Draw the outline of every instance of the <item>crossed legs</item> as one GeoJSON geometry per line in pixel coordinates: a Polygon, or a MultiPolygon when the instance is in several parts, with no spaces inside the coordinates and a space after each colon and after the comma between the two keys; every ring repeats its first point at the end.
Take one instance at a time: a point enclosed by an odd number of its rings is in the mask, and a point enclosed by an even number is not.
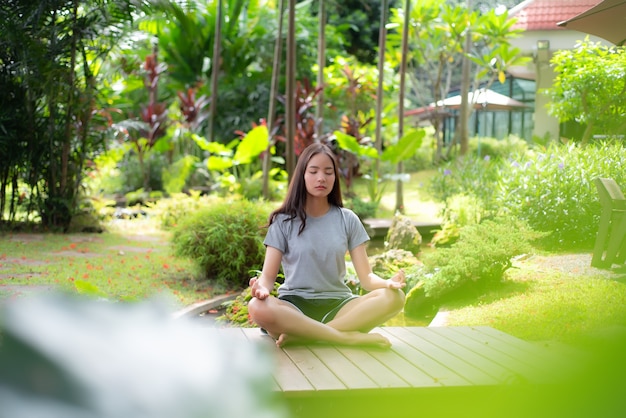
{"type": "Polygon", "coordinates": [[[266,330],[275,339],[278,347],[297,340],[312,341],[322,341],[339,344],[389,347],[390,343],[385,337],[376,333],[369,333],[370,330],[396,315],[404,307],[404,294],[402,290],[384,289],[378,289],[350,301],[340,309],[335,318],[326,324],[319,322],[304,315],[292,305],[271,296],[263,300],[253,298],[248,305],[250,316],[255,323],[266,330]]]}

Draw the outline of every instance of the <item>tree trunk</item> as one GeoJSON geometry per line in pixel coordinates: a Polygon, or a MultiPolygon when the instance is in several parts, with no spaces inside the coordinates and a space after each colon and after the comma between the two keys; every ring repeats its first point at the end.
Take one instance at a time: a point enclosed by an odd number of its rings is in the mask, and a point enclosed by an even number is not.
{"type": "Polygon", "coordinates": [[[278,84],[280,73],[280,67],[282,52],[282,39],[284,12],[284,0],[280,0],[279,5],[279,12],[278,31],[275,44],[272,73],[271,85],[267,123],[269,138],[269,145],[263,156],[263,195],[266,200],[270,200],[271,196],[269,188],[269,172],[271,168],[271,156],[270,149],[274,143],[273,138],[273,128],[275,116],[276,99],[278,88],[278,84]]]}
{"type": "Polygon", "coordinates": [[[291,181],[295,167],[295,155],[294,146],[296,115],[295,108],[295,84],[296,64],[295,31],[295,16],[296,0],[289,0],[288,23],[287,52],[287,67],[286,106],[286,165],[289,181],[291,181]]]}
{"type": "MultiPolygon", "coordinates": [[[[468,127],[470,111],[469,110],[469,96],[468,98],[470,82],[470,69],[471,63],[467,55],[470,53],[472,42],[471,36],[472,36],[468,20],[468,26],[465,35],[464,54],[462,64],[461,97],[461,102],[459,114],[458,141],[460,145],[460,155],[466,155],[469,148],[469,140],[468,127]]],[[[469,12],[471,9],[471,0],[467,0],[467,8],[469,12]]]]}
{"type": "MultiPolygon", "coordinates": [[[[405,0],[405,17],[403,26],[402,43],[402,56],[400,70],[400,86],[399,97],[398,120],[398,141],[404,136],[404,106],[406,79],[406,73],[408,46],[408,32],[410,21],[410,10],[411,0],[405,0]]],[[[400,177],[396,182],[396,199],[395,212],[404,213],[403,190],[403,183],[400,177]]],[[[396,173],[400,175],[403,174],[403,162],[398,162],[396,169],[396,173]]]]}
{"type": "Polygon", "coordinates": [[[218,87],[219,73],[221,57],[221,32],[222,20],[223,0],[218,0],[216,7],[217,7],[215,22],[215,29],[212,61],[211,86],[211,96],[209,120],[209,142],[215,142],[215,131],[214,127],[215,121],[215,116],[217,109],[218,87]]]}
{"type": "MultiPolygon", "coordinates": [[[[375,146],[379,155],[381,154],[383,141],[381,133],[383,103],[383,99],[385,52],[386,38],[387,30],[386,28],[388,0],[382,0],[381,3],[378,52],[378,78],[376,106],[375,146]]],[[[375,166],[376,179],[380,178],[380,162],[377,158],[375,166]]]]}
{"type": "Polygon", "coordinates": [[[318,17],[319,21],[318,46],[318,64],[317,87],[321,89],[317,97],[315,128],[315,139],[319,142],[323,136],[323,123],[324,101],[324,70],[326,62],[326,46],[325,33],[326,21],[325,0],[319,0],[319,10],[318,17]]]}

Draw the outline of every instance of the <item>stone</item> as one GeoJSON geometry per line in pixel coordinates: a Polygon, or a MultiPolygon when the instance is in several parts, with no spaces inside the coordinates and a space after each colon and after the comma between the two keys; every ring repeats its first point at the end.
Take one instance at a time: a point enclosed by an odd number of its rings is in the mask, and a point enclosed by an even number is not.
{"type": "Polygon", "coordinates": [[[420,252],[420,248],[422,241],[422,237],[410,218],[404,215],[397,213],[394,218],[386,236],[386,247],[390,249],[402,249],[410,252],[416,254],[420,252]]]}

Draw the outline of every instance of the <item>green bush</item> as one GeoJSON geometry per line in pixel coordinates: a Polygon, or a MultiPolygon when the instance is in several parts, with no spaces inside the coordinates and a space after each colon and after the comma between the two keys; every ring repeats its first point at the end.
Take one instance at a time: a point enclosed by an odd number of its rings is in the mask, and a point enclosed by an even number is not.
{"type": "Polygon", "coordinates": [[[494,216],[500,211],[497,193],[500,182],[500,171],[503,164],[503,159],[493,159],[488,156],[481,158],[473,156],[467,156],[462,158],[458,158],[446,164],[438,169],[438,173],[431,181],[429,189],[435,199],[445,202],[450,200],[453,196],[461,194],[474,196],[480,200],[483,211],[483,217],[494,216]]]}
{"type": "Polygon", "coordinates": [[[247,286],[251,272],[262,267],[265,251],[263,240],[265,233],[263,226],[267,223],[270,210],[268,205],[244,200],[223,201],[203,209],[184,219],[173,229],[171,241],[175,255],[191,259],[206,279],[214,281],[221,285],[238,288],[247,286]]]}
{"type": "Polygon", "coordinates": [[[497,216],[513,216],[527,222],[532,229],[548,233],[542,243],[553,249],[590,249],[593,245],[599,222],[600,208],[597,192],[593,180],[598,176],[614,178],[622,187],[626,187],[626,174],[622,167],[624,143],[609,141],[583,146],[575,144],[565,145],[553,143],[546,147],[536,147],[520,154],[512,154],[506,159],[479,158],[471,157],[460,158],[440,168],[439,173],[431,182],[431,190],[436,198],[444,202],[459,194],[473,195],[482,202],[483,218],[497,216]]]}
{"type": "Polygon", "coordinates": [[[513,135],[511,135],[504,139],[499,139],[488,137],[474,137],[469,140],[469,154],[472,155],[478,156],[478,158],[484,158],[488,156],[491,159],[506,159],[513,154],[523,154],[529,149],[528,144],[525,140],[513,135]]]}
{"type": "Polygon", "coordinates": [[[568,145],[553,144],[547,148],[540,148],[510,161],[501,170],[499,202],[510,214],[526,221],[534,229],[551,233],[543,243],[551,248],[572,249],[578,248],[587,249],[593,246],[598,227],[600,212],[598,194],[593,181],[598,176],[614,178],[619,185],[625,186],[626,174],[622,167],[625,149],[622,143],[609,142],[584,146],[574,144],[568,145]]]}
{"type": "Polygon", "coordinates": [[[356,196],[345,200],[345,206],[355,212],[356,215],[362,220],[371,218],[375,218],[378,209],[379,203],[361,199],[360,197],[356,196]]]}
{"type": "Polygon", "coordinates": [[[439,247],[449,246],[458,240],[461,228],[465,226],[475,224],[480,222],[483,212],[480,201],[473,195],[458,194],[450,198],[446,203],[442,218],[442,224],[441,229],[437,230],[431,240],[431,245],[439,247]]]}
{"type": "Polygon", "coordinates": [[[461,229],[461,235],[458,241],[448,248],[441,248],[426,254],[423,261],[425,267],[407,271],[407,282],[412,284],[413,288],[408,291],[405,312],[409,316],[420,311],[421,307],[427,300],[434,304],[445,296],[460,289],[474,288],[499,282],[502,278],[505,271],[512,266],[511,259],[516,256],[530,252],[532,248],[531,243],[542,236],[528,227],[525,223],[510,218],[509,219],[485,220],[479,224],[469,225],[461,229]]]}
{"type": "Polygon", "coordinates": [[[157,219],[162,229],[166,230],[170,230],[178,225],[180,221],[189,217],[189,216],[203,208],[205,208],[220,202],[220,198],[214,195],[203,195],[198,191],[191,190],[188,194],[180,193],[176,193],[165,199],[161,199],[154,203],[147,205],[152,209],[151,211],[155,219],[157,219]]]}

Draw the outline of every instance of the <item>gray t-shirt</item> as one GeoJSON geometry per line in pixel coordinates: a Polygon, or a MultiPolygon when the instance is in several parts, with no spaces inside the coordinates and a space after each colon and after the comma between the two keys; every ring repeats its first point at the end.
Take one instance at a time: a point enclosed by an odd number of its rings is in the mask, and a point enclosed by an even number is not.
{"type": "Polygon", "coordinates": [[[285,221],[289,215],[279,214],[268,229],[264,244],[277,249],[283,253],[282,264],[285,280],[278,290],[279,296],[294,295],[315,299],[328,298],[343,298],[351,295],[351,291],[344,282],[346,270],[345,256],[346,252],[368,241],[369,237],[363,225],[354,212],[349,209],[332,206],[330,210],[324,215],[320,217],[307,216],[306,225],[302,233],[298,236],[301,221],[297,217],[290,221],[285,221]]]}

